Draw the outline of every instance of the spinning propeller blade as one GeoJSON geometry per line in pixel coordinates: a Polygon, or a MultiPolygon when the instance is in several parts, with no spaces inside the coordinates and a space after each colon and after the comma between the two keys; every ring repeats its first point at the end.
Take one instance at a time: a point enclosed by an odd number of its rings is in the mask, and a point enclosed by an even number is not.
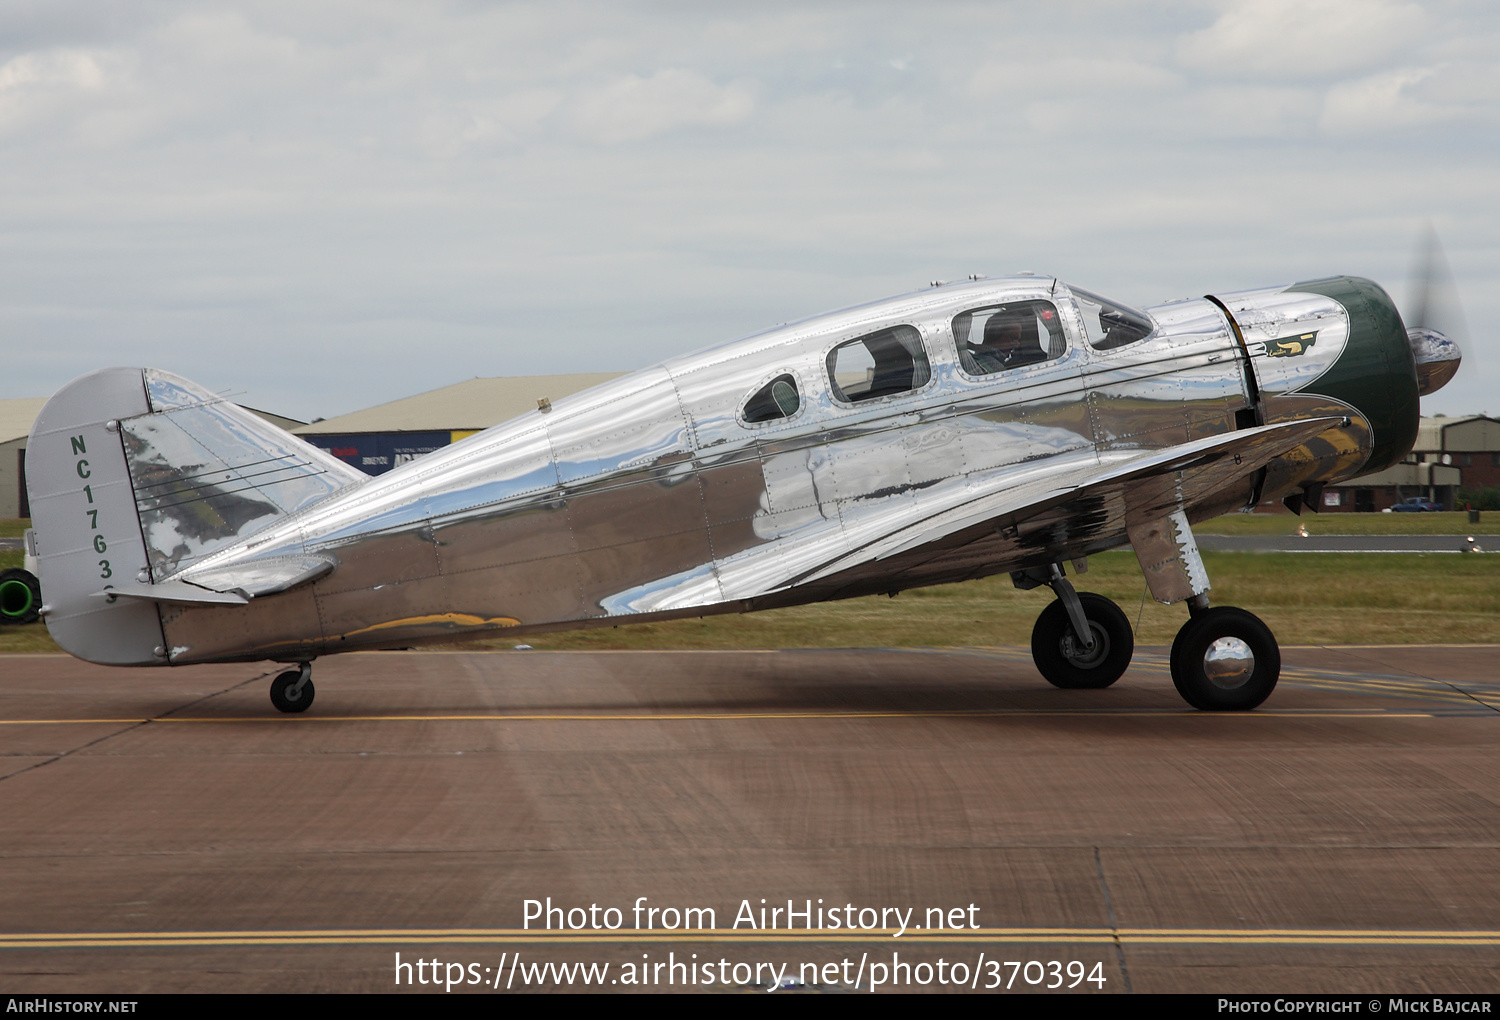
{"type": "Polygon", "coordinates": [[[1412,313],[1406,317],[1408,338],[1416,363],[1420,394],[1424,396],[1439,389],[1451,379],[1458,369],[1463,354],[1458,338],[1466,338],[1467,330],[1453,277],[1434,228],[1429,224],[1414,267],[1408,306],[1412,313]]]}

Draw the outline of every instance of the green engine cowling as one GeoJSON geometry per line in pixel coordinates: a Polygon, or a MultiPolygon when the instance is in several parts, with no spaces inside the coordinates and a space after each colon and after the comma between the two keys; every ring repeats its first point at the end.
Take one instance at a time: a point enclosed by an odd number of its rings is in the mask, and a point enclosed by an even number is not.
{"type": "Polygon", "coordinates": [[[1388,294],[1376,283],[1359,277],[1341,276],[1296,283],[1286,290],[1320,294],[1339,302],[1350,318],[1348,344],[1333,365],[1302,392],[1329,396],[1356,407],[1369,423],[1373,434],[1372,450],[1360,473],[1374,473],[1398,463],[1411,451],[1416,439],[1420,414],[1416,365],[1402,317],[1388,294]]]}

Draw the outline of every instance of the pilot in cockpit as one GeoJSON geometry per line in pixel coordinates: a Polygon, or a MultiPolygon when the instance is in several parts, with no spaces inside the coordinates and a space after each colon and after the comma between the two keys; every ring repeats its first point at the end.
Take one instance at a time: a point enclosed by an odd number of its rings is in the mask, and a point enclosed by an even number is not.
{"type": "Polygon", "coordinates": [[[1047,360],[1047,355],[1040,345],[1035,315],[1030,308],[1015,309],[999,309],[985,321],[982,342],[978,345],[969,345],[969,353],[981,373],[997,372],[1047,360]]]}

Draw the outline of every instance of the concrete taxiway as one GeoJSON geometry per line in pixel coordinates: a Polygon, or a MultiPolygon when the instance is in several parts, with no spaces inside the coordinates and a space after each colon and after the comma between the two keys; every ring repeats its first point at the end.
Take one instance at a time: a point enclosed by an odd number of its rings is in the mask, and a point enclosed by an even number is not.
{"type": "Polygon", "coordinates": [[[256,665],[113,671],[57,656],[0,657],[0,985],[10,992],[393,991],[432,992],[457,976],[456,992],[569,986],[536,965],[590,963],[605,990],[738,989],[768,982],[768,964],[829,990],[883,979],[900,990],[1041,989],[1054,982],[1083,991],[1496,991],[1500,933],[1500,647],[1284,648],[1283,684],[1261,710],[1238,715],[1186,711],[1166,675],[1164,648],[1140,649],[1128,674],[1108,691],[1052,690],[1019,649],[558,653],[372,653],[319,660],[315,704],[305,716],[279,716],[267,701],[269,674],[256,665]],[[812,920],[766,931],[757,912],[790,902],[812,920]],[[527,901],[556,906],[552,931],[526,926],[527,901]],[[686,908],[713,909],[693,916],[709,931],[683,929],[686,908]]]}

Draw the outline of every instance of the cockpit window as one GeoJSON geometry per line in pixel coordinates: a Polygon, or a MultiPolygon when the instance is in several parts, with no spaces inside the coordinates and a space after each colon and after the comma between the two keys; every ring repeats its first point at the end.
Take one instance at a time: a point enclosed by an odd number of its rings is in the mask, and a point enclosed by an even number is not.
{"type": "Polygon", "coordinates": [[[1153,322],[1144,313],[1081,289],[1069,287],[1082,313],[1086,332],[1091,346],[1097,350],[1109,350],[1133,343],[1150,335],[1155,329],[1153,322]]]}
{"type": "Polygon", "coordinates": [[[899,325],[846,342],[834,348],[827,357],[827,366],[834,393],[841,400],[852,403],[915,390],[926,384],[931,376],[930,366],[918,331],[910,325],[899,325]]]}
{"type": "Polygon", "coordinates": [[[1066,349],[1066,342],[1056,309],[1049,301],[1025,300],[964,311],[953,319],[952,328],[962,368],[970,375],[986,375],[1060,358],[1066,349]]]}
{"type": "Polygon", "coordinates": [[[800,398],[795,378],[788,373],[777,377],[755,392],[746,402],[743,413],[745,422],[758,423],[793,417],[800,407],[800,398]]]}

